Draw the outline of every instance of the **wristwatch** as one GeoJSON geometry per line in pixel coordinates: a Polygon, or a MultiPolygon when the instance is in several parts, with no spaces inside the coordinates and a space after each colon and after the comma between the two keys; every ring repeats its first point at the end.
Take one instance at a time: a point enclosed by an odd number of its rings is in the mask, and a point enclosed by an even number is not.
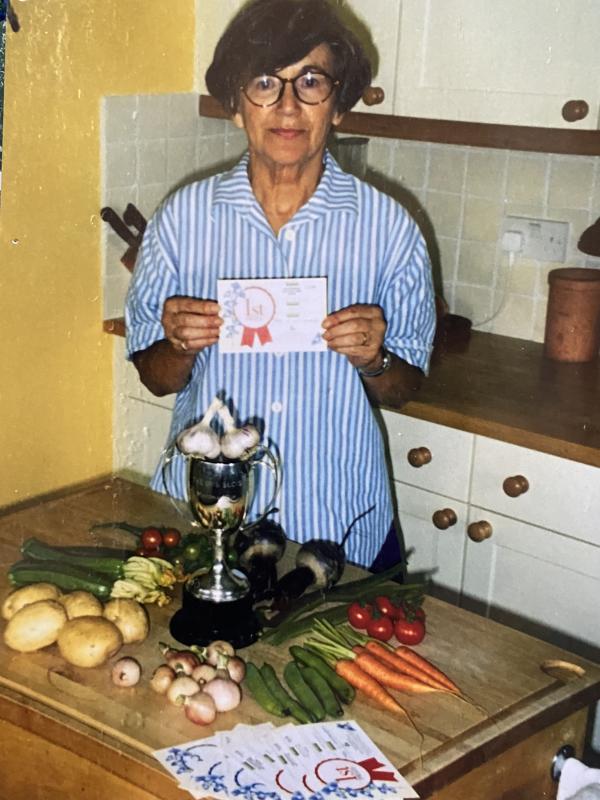
{"type": "Polygon", "coordinates": [[[374,370],[368,370],[359,367],[358,371],[361,376],[369,378],[380,376],[390,368],[392,363],[392,356],[390,352],[384,348],[382,348],[382,362],[379,368],[374,370]]]}

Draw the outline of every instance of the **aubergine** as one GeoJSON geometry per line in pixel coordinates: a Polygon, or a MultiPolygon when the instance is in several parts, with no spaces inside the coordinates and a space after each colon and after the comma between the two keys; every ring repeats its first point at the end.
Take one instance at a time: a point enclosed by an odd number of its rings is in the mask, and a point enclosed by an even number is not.
{"type": "Polygon", "coordinates": [[[339,581],[344,571],[346,563],[345,543],[355,524],[374,509],[373,505],[354,519],[346,531],[340,543],[334,542],[330,540],[312,539],[306,542],[300,547],[296,559],[296,567],[281,578],[274,588],[273,608],[282,611],[288,609],[295,599],[299,597],[310,587],[321,589],[325,591],[329,589],[339,581]]]}

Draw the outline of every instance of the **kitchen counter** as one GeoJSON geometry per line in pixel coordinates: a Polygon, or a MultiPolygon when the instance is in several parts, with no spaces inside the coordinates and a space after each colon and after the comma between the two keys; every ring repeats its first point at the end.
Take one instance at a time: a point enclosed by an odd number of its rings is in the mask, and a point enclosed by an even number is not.
{"type": "MultiPolygon", "coordinates": [[[[345,710],[348,717],[357,721],[425,799],[518,797],[522,800],[555,796],[549,776],[550,760],[560,745],[571,742],[580,755],[588,708],[600,698],[600,667],[548,644],[430,597],[426,599],[428,634],[418,650],[450,675],[476,705],[443,694],[401,699],[425,738],[421,744],[414,730],[401,719],[361,698],[345,710]],[[585,673],[579,676],[564,670],[544,671],[540,666],[550,658],[576,663],[585,673]]],[[[33,654],[18,654],[0,645],[0,795],[19,800],[52,800],[72,795],[88,798],[126,797],[130,800],[181,800],[188,797],[150,755],[153,750],[201,737],[243,722],[254,725],[267,717],[249,696],[235,712],[219,715],[216,725],[201,729],[147,687],[148,677],[161,660],[157,642],[170,641],[167,625],[176,603],[168,608],[149,607],[152,631],[145,643],[123,647],[121,654],[135,655],[143,665],[144,679],[138,687],[122,691],[111,686],[108,667],[86,670],[65,665],[54,646],[33,654]]],[[[122,545],[132,540],[126,533],[106,530],[91,536],[90,524],[120,519],[135,524],[182,525],[168,499],[122,479],[110,478],[6,510],[0,517],[0,598],[7,593],[6,569],[17,557],[21,540],[33,535],[52,543],[122,545]]],[[[269,661],[280,671],[288,656],[286,648],[275,648],[259,642],[241,653],[255,662],[269,661]]],[[[348,569],[345,578],[356,577],[358,570],[348,569]]]]}
{"type": "Polygon", "coordinates": [[[429,376],[415,400],[402,407],[402,413],[411,416],[595,466],[600,466],[600,358],[586,364],[571,364],[552,361],[544,357],[542,343],[474,331],[467,341],[441,340],[434,349],[429,376]]]}
{"type": "MultiPolygon", "coordinates": [[[[585,364],[570,364],[551,361],[543,356],[543,345],[532,341],[474,331],[467,340],[458,336],[440,337],[434,350],[429,376],[415,400],[399,408],[390,405],[385,408],[414,417],[467,431],[594,466],[600,466],[600,358],[585,364]]],[[[116,335],[125,335],[122,319],[104,321],[105,330],[116,335]]]]}

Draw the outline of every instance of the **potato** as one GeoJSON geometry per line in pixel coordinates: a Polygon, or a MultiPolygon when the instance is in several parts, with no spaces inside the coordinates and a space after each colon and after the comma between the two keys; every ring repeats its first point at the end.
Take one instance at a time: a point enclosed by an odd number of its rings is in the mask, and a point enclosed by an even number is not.
{"type": "Polygon", "coordinates": [[[88,592],[80,590],[76,590],[62,596],[60,600],[65,609],[68,619],[72,619],[83,616],[103,616],[103,606],[100,600],[95,596],[88,592]]]}
{"type": "Polygon", "coordinates": [[[114,623],[119,629],[121,633],[125,644],[144,641],[147,637],[149,632],[149,620],[146,610],[143,605],[133,599],[123,598],[115,598],[107,602],[104,608],[104,617],[114,623]]]}
{"type": "Polygon", "coordinates": [[[103,617],[95,616],[83,616],[67,621],[59,633],[57,642],[62,657],[69,663],[76,666],[89,668],[98,666],[104,663],[119,650],[123,643],[123,638],[118,628],[111,622],[103,617]]]}
{"type": "Polygon", "coordinates": [[[62,605],[55,600],[40,600],[20,608],[9,620],[4,631],[4,641],[9,648],[22,652],[32,652],[50,645],[57,641],[60,632],[67,621],[67,615],[62,605]]]}
{"type": "Polygon", "coordinates": [[[2,606],[2,618],[9,620],[21,608],[32,603],[42,600],[58,600],[61,596],[61,591],[56,585],[49,583],[41,582],[19,588],[7,596],[2,606]]]}

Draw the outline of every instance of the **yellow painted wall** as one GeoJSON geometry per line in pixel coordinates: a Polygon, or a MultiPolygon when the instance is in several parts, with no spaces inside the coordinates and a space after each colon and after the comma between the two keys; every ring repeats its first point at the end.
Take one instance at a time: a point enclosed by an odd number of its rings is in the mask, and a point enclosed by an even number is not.
{"type": "Polygon", "coordinates": [[[194,0],[31,0],[13,3],[22,25],[18,34],[7,31],[3,183],[0,216],[0,506],[110,472],[112,457],[112,337],[102,332],[100,237],[100,100],[103,95],[192,91],[194,84],[194,0]]]}

